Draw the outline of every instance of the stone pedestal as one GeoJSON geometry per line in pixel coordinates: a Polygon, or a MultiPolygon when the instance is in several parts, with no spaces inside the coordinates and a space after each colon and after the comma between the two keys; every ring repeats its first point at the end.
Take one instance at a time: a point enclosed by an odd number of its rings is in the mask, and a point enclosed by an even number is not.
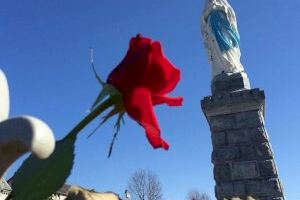
{"type": "Polygon", "coordinates": [[[212,82],[212,96],[206,97],[201,101],[201,106],[210,126],[212,141],[213,145],[212,162],[214,165],[214,178],[216,183],[215,190],[216,198],[219,200],[236,197],[244,198],[248,195],[260,200],[284,200],[281,184],[279,180],[277,171],[271,146],[268,139],[268,135],[265,128],[264,119],[265,98],[264,91],[257,89],[250,89],[249,81],[245,73],[231,74],[222,74],[214,78],[212,82]]]}

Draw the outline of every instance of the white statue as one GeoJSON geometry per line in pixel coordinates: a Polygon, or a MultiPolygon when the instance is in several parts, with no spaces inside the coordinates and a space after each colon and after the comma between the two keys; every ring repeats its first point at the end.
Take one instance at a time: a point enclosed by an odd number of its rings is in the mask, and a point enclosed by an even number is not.
{"type": "Polygon", "coordinates": [[[201,30],[204,41],[205,48],[208,50],[209,61],[212,66],[212,76],[214,77],[219,74],[224,73],[232,74],[241,72],[245,71],[240,61],[241,53],[239,47],[239,35],[237,27],[237,23],[235,13],[234,11],[227,1],[228,0],[206,0],[206,4],[203,11],[201,19],[201,30]]]}

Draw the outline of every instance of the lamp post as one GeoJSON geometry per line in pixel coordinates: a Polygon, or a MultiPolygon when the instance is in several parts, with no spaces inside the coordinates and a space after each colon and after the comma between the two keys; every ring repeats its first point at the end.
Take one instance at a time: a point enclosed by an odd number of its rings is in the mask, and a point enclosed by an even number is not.
{"type": "Polygon", "coordinates": [[[126,200],[130,200],[131,198],[131,196],[128,190],[125,190],[125,198],[126,200]]]}

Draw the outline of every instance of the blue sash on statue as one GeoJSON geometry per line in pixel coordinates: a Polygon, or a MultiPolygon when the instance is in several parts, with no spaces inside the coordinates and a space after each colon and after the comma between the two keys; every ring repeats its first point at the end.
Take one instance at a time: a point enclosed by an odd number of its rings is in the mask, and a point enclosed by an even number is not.
{"type": "Polygon", "coordinates": [[[209,22],[211,26],[213,34],[214,34],[220,49],[223,52],[227,51],[235,47],[239,47],[240,39],[239,35],[235,29],[231,26],[223,10],[214,10],[210,13],[209,18],[209,22]]]}

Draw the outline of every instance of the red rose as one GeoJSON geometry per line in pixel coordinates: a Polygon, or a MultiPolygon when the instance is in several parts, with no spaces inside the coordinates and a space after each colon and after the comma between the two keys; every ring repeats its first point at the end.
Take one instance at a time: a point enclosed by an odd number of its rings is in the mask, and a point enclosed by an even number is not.
{"type": "Polygon", "coordinates": [[[147,138],[154,148],[159,148],[161,147],[167,150],[169,146],[161,137],[161,131],[152,106],[165,103],[170,106],[182,106],[183,97],[177,97],[175,98],[167,96],[175,87],[180,79],[180,70],[178,69],[164,56],[161,45],[159,41],[153,41],[149,38],[146,38],[139,35],[131,39],[129,49],[125,57],[117,67],[112,71],[107,80],[107,83],[113,85],[123,95],[123,101],[127,114],[145,128],[147,138]]]}

